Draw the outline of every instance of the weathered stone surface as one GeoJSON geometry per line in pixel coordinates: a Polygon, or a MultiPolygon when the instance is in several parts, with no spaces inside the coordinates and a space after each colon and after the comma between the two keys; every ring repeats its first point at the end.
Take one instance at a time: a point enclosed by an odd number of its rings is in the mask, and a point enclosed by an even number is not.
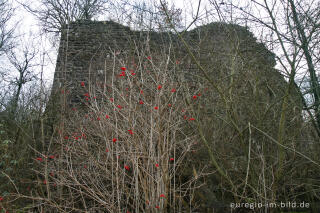
{"type": "MultiPolygon", "coordinates": [[[[213,23],[196,28],[183,34],[183,38],[189,46],[190,53],[177,35],[170,33],[146,32],[134,31],[127,27],[111,21],[92,21],[85,20],[72,23],[64,28],[62,32],[51,98],[47,110],[49,116],[56,118],[66,108],[70,108],[74,105],[79,105],[86,98],[80,82],[85,82],[87,91],[94,93],[95,88],[104,87],[110,83],[113,72],[120,73],[120,67],[125,66],[129,69],[134,69],[134,64],[138,62],[139,58],[151,55],[154,64],[160,63],[158,55],[170,53],[171,59],[179,61],[179,69],[190,86],[202,82],[212,88],[204,78],[204,73],[196,64],[194,60],[190,55],[191,52],[215,85],[220,88],[220,93],[213,87],[204,104],[209,107],[203,110],[204,120],[208,119],[212,129],[218,128],[222,121],[213,119],[212,115],[226,116],[227,111],[234,113],[237,117],[233,118],[240,129],[245,128],[249,122],[264,130],[273,137],[277,136],[282,101],[288,85],[283,76],[274,68],[275,62],[274,54],[267,50],[263,44],[257,42],[252,33],[245,28],[238,25],[219,23],[213,23]],[[227,100],[228,107],[223,101],[227,100]]],[[[289,106],[287,110],[287,132],[294,131],[301,123],[301,100],[297,92],[292,90],[289,99],[289,106]]]]}
{"type": "MultiPolygon", "coordinates": [[[[126,64],[130,58],[134,60],[134,49],[142,45],[149,45],[151,52],[163,51],[171,43],[176,56],[189,72],[193,71],[200,74],[199,69],[187,54],[187,52],[177,36],[171,33],[142,32],[129,30],[129,28],[114,22],[79,21],[71,24],[65,28],[62,32],[59,51],[53,85],[52,94],[59,93],[64,89],[75,97],[70,98],[71,102],[77,101],[77,90],[80,86],[81,81],[88,82],[92,82],[106,78],[110,78],[114,63],[114,55],[123,60],[119,61],[115,64],[116,68],[126,64]]],[[[274,56],[262,44],[258,44],[252,34],[246,29],[237,25],[231,25],[220,23],[213,23],[195,29],[184,34],[184,38],[191,47],[193,52],[199,60],[206,70],[215,72],[215,79],[219,79],[225,75],[227,67],[230,63],[230,58],[227,57],[228,54],[235,54],[246,64],[254,64],[256,69],[260,69],[262,74],[272,75],[281,78],[279,82],[283,83],[283,77],[278,73],[271,69],[275,64],[274,56]],[[268,73],[261,71],[268,70],[268,73]]],[[[236,70],[241,73],[241,68],[236,70]]]]}

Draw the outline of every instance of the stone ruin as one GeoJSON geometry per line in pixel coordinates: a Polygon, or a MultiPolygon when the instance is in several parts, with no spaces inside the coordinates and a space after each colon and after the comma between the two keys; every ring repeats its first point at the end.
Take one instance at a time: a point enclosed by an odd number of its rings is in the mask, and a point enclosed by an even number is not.
{"type": "MultiPolygon", "coordinates": [[[[67,25],[62,31],[56,67],[50,100],[46,112],[52,112],[61,108],[62,102],[70,106],[79,104],[83,98],[80,82],[90,82],[93,87],[108,84],[114,68],[119,70],[121,66],[132,63],[137,55],[137,49],[141,50],[140,55],[146,55],[154,53],[165,52],[170,48],[172,61],[179,60],[182,73],[186,73],[185,78],[188,82],[195,82],[200,80],[190,76],[203,74],[189,53],[193,53],[199,63],[216,84],[221,85],[222,91],[226,92],[230,90],[230,81],[234,82],[231,87],[236,98],[242,97],[241,103],[238,110],[246,111],[252,95],[257,95],[261,102],[270,104],[282,98],[288,85],[284,78],[274,67],[276,63],[274,54],[267,50],[263,44],[257,42],[252,33],[245,28],[238,25],[219,23],[208,24],[183,33],[182,37],[189,46],[189,51],[185,48],[178,36],[170,32],[134,31],[127,27],[111,21],[96,21],[82,20],[67,25]],[[115,57],[120,60],[115,64],[115,57]],[[67,98],[62,101],[62,96],[67,98]]],[[[297,92],[293,91],[291,99],[292,104],[289,115],[299,117],[301,113],[301,101],[297,92]]],[[[278,112],[281,103],[276,103],[275,110],[269,115],[275,118],[279,117],[278,112]]],[[[56,111],[48,117],[56,117],[56,111]]],[[[153,59],[155,63],[157,59],[153,59]]]]}
{"type": "MultiPolygon", "coordinates": [[[[132,64],[139,51],[140,56],[145,57],[159,53],[167,53],[170,45],[170,54],[173,61],[179,61],[180,70],[186,82],[192,83],[202,81],[205,77],[199,65],[206,71],[213,84],[218,85],[235,112],[240,116],[238,125],[240,129],[245,129],[249,122],[264,129],[271,137],[277,137],[281,106],[288,84],[284,77],[274,67],[276,63],[274,54],[269,51],[263,44],[257,42],[253,35],[243,26],[221,23],[213,23],[195,28],[182,34],[182,38],[189,45],[189,49],[185,48],[184,44],[176,34],[169,32],[134,31],[127,27],[111,21],[78,21],[66,26],[62,31],[51,97],[47,108],[48,116],[54,119],[63,111],[63,105],[69,107],[81,105],[84,97],[80,82],[91,83],[90,92],[94,92],[94,89],[109,83],[114,70],[120,70],[121,66],[132,64]],[[198,62],[196,63],[189,53],[192,53],[198,62]],[[115,64],[115,57],[119,60],[115,64]]],[[[209,138],[216,137],[213,130],[224,125],[222,121],[210,116],[215,114],[224,115],[226,110],[223,102],[217,93],[212,92],[210,97],[206,100],[207,106],[203,111],[203,117],[207,119],[209,128],[204,134],[209,138]]],[[[296,140],[295,136],[289,135],[301,126],[301,100],[298,92],[292,89],[290,93],[286,131],[289,136],[285,140],[296,140]]],[[[220,136],[214,141],[224,141],[231,140],[236,133],[226,127],[225,134],[220,136]]],[[[252,136],[257,143],[262,143],[266,139],[257,134],[252,136]]],[[[208,195],[215,183],[214,182],[201,192],[208,195]]],[[[214,203],[214,196],[207,196],[207,204],[214,203]]],[[[229,154],[233,155],[244,155],[241,151],[229,154]]],[[[157,58],[152,59],[157,63],[157,58]]],[[[202,155],[197,159],[202,160],[202,155]]]]}

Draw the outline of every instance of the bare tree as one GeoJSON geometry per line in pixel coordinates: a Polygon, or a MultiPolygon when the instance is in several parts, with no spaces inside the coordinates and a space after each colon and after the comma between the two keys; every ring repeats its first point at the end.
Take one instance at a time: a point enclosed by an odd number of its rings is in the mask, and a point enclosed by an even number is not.
{"type": "Polygon", "coordinates": [[[182,11],[180,8],[176,8],[174,4],[169,5],[167,1],[163,1],[165,2],[161,2],[162,4],[156,6],[159,12],[158,18],[157,20],[157,24],[160,29],[163,28],[166,30],[171,29],[172,25],[178,30],[182,28],[182,16],[181,18],[182,11]]]}
{"type": "MultiPolygon", "coordinates": [[[[320,60],[315,59],[314,45],[313,41],[314,36],[319,36],[320,28],[320,24],[319,20],[320,14],[320,9],[313,10],[310,6],[305,11],[305,5],[299,3],[295,4],[293,0],[289,0],[289,5],[293,27],[296,32],[298,36],[298,43],[292,45],[296,45],[302,49],[302,53],[304,58],[307,63],[307,70],[309,75],[310,93],[314,97],[313,102],[310,108],[314,110],[314,114],[309,113],[313,116],[317,123],[316,129],[320,130],[320,86],[315,67],[317,67],[315,63],[320,60]]],[[[316,46],[319,45],[319,39],[316,43],[316,46]]],[[[318,1],[318,7],[320,4],[318,1]]]]}
{"type": "Polygon", "coordinates": [[[1,81],[0,88],[0,108],[1,110],[5,109],[6,101],[7,103],[7,98],[10,93],[5,82],[4,82],[8,73],[6,71],[6,58],[5,53],[13,48],[14,44],[14,39],[13,41],[14,35],[13,36],[14,31],[14,27],[12,27],[9,23],[11,20],[14,14],[14,9],[12,6],[10,1],[2,0],[0,0],[0,63],[0,77],[1,81]]]}
{"type": "Polygon", "coordinates": [[[16,49],[14,49],[7,53],[7,56],[14,70],[17,71],[17,76],[13,78],[14,79],[9,82],[16,87],[10,103],[11,109],[10,111],[14,113],[16,112],[18,105],[20,96],[24,85],[29,82],[35,79],[36,78],[36,74],[34,72],[33,68],[37,66],[38,65],[34,62],[36,58],[37,54],[37,50],[33,47],[29,46],[25,46],[20,49],[22,50],[16,49]]]}
{"type": "Polygon", "coordinates": [[[9,22],[13,15],[14,9],[10,3],[11,2],[9,2],[5,0],[0,0],[0,56],[5,52],[10,49],[12,48],[13,42],[12,44],[13,30],[14,28],[12,27],[11,29],[8,25],[8,21],[9,22]]]}
{"type": "Polygon", "coordinates": [[[62,27],[69,23],[73,21],[86,19],[89,20],[95,17],[101,13],[105,8],[104,6],[106,1],[102,0],[41,0],[39,6],[37,3],[33,2],[29,4],[23,4],[24,8],[32,14],[37,17],[44,32],[50,32],[59,33],[62,27]],[[30,6],[32,5],[37,5],[37,7],[30,6]]]}
{"type": "Polygon", "coordinates": [[[252,1],[246,4],[241,4],[229,1],[228,4],[232,6],[234,13],[238,15],[239,20],[243,23],[253,26],[261,31],[261,41],[265,43],[268,47],[277,53],[278,68],[286,77],[292,81],[292,86],[290,90],[295,90],[299,92],[303,102],[304,109],[318,134],[320,137],[320,87],[316,69],[319,68],[319,37],[320,29],[319,16],[320,18],[319,2],[312,0],[305,0],[297,2],[292,0],[286,1],[277,1],[273,2],[263,1],[252,1]]]}

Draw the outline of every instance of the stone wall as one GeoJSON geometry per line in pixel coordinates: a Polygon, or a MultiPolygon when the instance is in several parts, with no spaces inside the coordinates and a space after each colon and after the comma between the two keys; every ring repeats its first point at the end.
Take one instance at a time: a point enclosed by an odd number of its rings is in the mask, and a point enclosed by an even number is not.
{"type": "Polygon", "coordinates": [[[150,43],[149,50],[156,51],[163,49],[162,47],[168,45],[170,39],[173,35],[164,33],[144,32],[131,31],[129,28],[111,21],[102,22],[88,21],[83,21],[79,22],[75,22],[64,28],[62,32],[54,79],[52,91],[52,96],[65,92],[69,94],[69,101],[72,103],[79,103],[79,97],[80,82],[90,82],[97,85],[106,84],[110,79],[115,65],[118,69],[128,63],[133,63],[135,52],[141,46],[145,46],[150,43]]]}
{"type": "MultiPolygon", "coordinates": [[[[57,62],[52,91],[52,95],[63,92],[62,90],[71,94],[70,99],[71,102],[78,102],[80,82],[90,82],[103,81],[100,83],[105,83],[110,78],[115,63],[118,68],[134,61],[135,51],[140,46],[149,46],[149,52],[165,51],[169,44],[173,44],[171,51],[176,53],[172,55],[178,59],[189,72],[198,72],[198,68],[189,56],[177,36],[171,33],[162,33],[133,31],[126,27],[111,21],[99,22],[98,21],[83,21],[75,22],[64,28],[62,32],[57,62]],[[118,60],[114,63],[114,55],[116,55],[118,60]]],[[[216,66],[211,57],[223,59],[226,65],[226,57],[220,57],[227,51],[234,49],[232,39],[239,39],[244,47],[241,51],[246,51],[246,54],[254,52],[254,60],[259,59],[258,64],[271,69],[275,65],[273,54],[266,50],[261,44],[257,44],[252,34],[246,29],[237,25],[230,25],[219,23],[213,23],[208,25],[199,27],[191,31],[185,33],[184,37],[191,46],[194,53],[205,66],[216,66]],[[218,58],[214,55],[220,55],[218,58]]]]}
{"type": "MultiPolygon", "coordinates": [[[[51,97],[48,109],[61,109],[61,97],[67,97],[63,101],[68,105],[79,104],[84,97],[83,90],[80,83],[91,84],[90,88],[109,85],[114,70],[119,71],[121,66],[133,66],[137,61],[137,53],[145,57],[149,55],[166,54],[170,47],[172,61],[178,60],[180,69],[188,82],[198,82],[203,76],[202,72],[190,56],[182,43],[174,33],[165,33],[133,31],[129,28],[111,21],[91,21],[85,20],[72,23],[64,28],[62,32],[51,97]],[[195,79],[194,74],[200,77],[195,79]],[[55,98],[60,95],[60,99],[55,98]]],[[[277,106],[274,110],[279,111],[281,100],[287,87],[287,83],[282,75],[274,69],[275,63],[274,54],[269,51],[261,44],[257,42],[253,35],[246,28],[236,25],[221,23],[213,23],[198,27],[183,34],[183,38],[189,45],[191,51],[216,84],[220,86],[223,92],[229,93],[231,87],[233,99],[239,101],[236,105],[240,111],[248,112],[249,101],[259,99],[263,108],[273,104],[277,106]]],[[[296,92],[291,101],[299,106],[301,102],[297,97],[296,92]]],[[[158,58],[153,56],[152,60],[156,65],[158,58]]],[[[278,118],[277,112],[273,112],[272,117],[278,118]]],[[[298,115],[301,109],[299,108],[294,115],[298,115]]],[[[251,120],[251,115],[246,117],[251,120]]],[[[248,121],[244,118],[244,124],[248,121]]],[[[57,116],[54,112],[52,116],[57,116]]]]}

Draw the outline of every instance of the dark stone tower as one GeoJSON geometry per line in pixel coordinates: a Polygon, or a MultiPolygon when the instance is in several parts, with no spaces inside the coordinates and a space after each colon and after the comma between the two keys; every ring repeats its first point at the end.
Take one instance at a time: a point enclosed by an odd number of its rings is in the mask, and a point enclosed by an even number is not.
{"type": "MultiPolygon", "coordinates": [[[[261,44],[257,42],[253,35],[246,28],[236,25],[221,23],[211,23],[183,33],[183,38],[189,45],[188,51],[178,37],[172,33],[164,33],[140,31],[133,31],[127,27],[111,21],[96,21],[82,20],[66,26],[62,31],[59,50],[51,96],[47,111],[53,112],[50,117],[56,117],[62,106],[70,106],[79,104],[84,97],[81,83],[90,84],[90,92],[94,92],[95,88],[108,84],[114,71],[119,71],[121,66],[126,66],[134,63],[137,52],[144,57],[149,54],[156,53],[164,53],[170,48],[172,58],[180,60],[180,71],[186,74],[185,78],[187,82],[199,81],[189,74],[204,75],[189,53],[193,54],[201,65],[212,78],[214,82],[229,91],[229,81],[237,82],[232,84],[234,95],[244,97],[243,101],[239,103],[239,110],[246,111],[252,96],[252,90],[259,91],[261,102],[270,103],[283,95],[287,86],[286,82],[279,72],[274,69],[275,63],[274,54],[269,51],[261,44]],[[235,70],[230,71],[231,64],[235,70]]],[[[157,58],[153,58],[153,62],[157,64],[157,58]]]]}
{"type": "Polygon", "coordinates": [[[90,82],[93,87],[108,84],[112,72],[115,68],[119,68],[125,64],[133,62],[136,50],[144,45],[144,52],[147,45],[149,52],[162,51],[163,47],[168,45],[169,41],[177,43],[176,37],[170,33],[161,33],[133,31],[129,28],[111,21],[95,21],[83,20],[69,24],[62,31],[55,73],[49,107],[57,108],[61,106],[61,99],[57,98],[62,94],[67,97],[66,105],[78,104],[82,95],[81,90],[81,82],[85,82],[86,86],[90,82]]]}
{"type": "Polygon", "coordinates": [[[112,54],[120,55],[121,54],[125,54],[129,40],[133,35],[131,30],[129,28],[113,22],[96,22],[86,20],[79,22],[75,22],[66,27],[62,32],[56,68],[52,90],[52,95],[56,95],[64,92],[68,94],[69,103],[79,103],[79,96],[84,95],[79,92],[81,86],[81,82],[93,82],[98,81],[102,83],[112,74],[110,73],[105,73],[106,70],[111,71],[114,63],[112,54]]]}

